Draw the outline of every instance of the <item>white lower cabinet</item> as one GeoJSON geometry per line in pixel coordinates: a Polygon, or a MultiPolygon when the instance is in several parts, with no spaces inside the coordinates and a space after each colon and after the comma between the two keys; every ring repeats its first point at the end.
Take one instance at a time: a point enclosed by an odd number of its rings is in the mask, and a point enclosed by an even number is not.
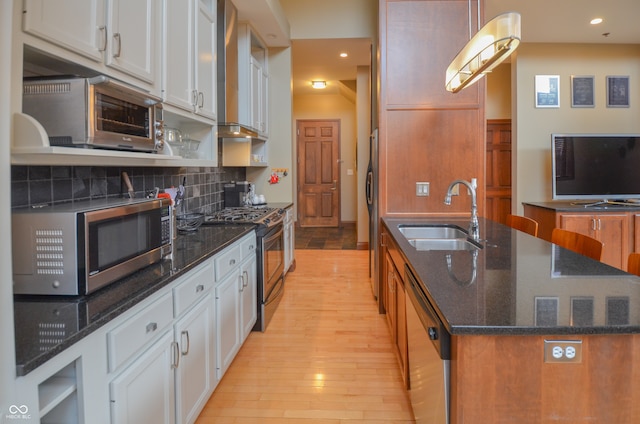
{"type": "Polygon", "coordinates": [[[286,274],[289,270],[293,264],[295,259],[295,235],[293,215],[293,211],[291,207],[285,210],[285,216],[283,224],[284,246],[284,273],[286,274]]]}
{"type": "Polygon", "coordinates": [[[216,370],[217,368],[217,378],[221,379],[236,355],[241,345],[240,332],[239,326],[240,322],[239,312],[240,298],[240,288],[239,277],[235,272],[215,287],[216,333],[217,361],[216,370]]]}
{"type": "Polygon", "coordinates": [[[198,304],[175,324],[175,341],[179,347],[179,361],[176,368],[176,401],[178,423],[193,423],[206,403],[214,388],[216,379],[215,366],[215,357],[213,325],[213,304],[210,291],[198,304]]]}
{"type": "Polygon", "coordinates": [[[243,286],[241,290],[241,302],[240,306],[241,310],[240,316],[241,318],[241,327],[242,331],[241,336],[242,343],[247,338],[257,320],[257,285],[256,262],[255,253],[252,257],[244,261],[241,266],[241,283],[243,286]]]}
{"type": "Polygon", "coordinates": [[[226,272],[221,275],[221,281],[216,283],[215,293],[217,362],[216,367],[218,379],[221,379],[238,352],[242,344],[251,331],[256,321],[257,315],[257,298],[256,259],[255,252],[256,242],[255,233],[251,233],[251,235],[242,239],[239,246],[230,246],[218,256],[219,262],[216,263],[216,273],[223,268],[226,272]]]}
{"type": "Polygon", "coordinates": [[[112,424],[137,423],[171,424],[175,423],[175,382],[174,371],[172,367],[176,353],[176,348],[173,342],[173,332],[169,330],[117,377],[110,384],[111,420],[112,424]]]}

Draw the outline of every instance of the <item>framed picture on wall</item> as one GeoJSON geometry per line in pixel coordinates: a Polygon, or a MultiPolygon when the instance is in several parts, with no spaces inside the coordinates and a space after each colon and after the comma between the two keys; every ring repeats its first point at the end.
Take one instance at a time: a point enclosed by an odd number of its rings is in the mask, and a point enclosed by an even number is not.
{"type": "Polygon", "coordinates": [[[592,108],[595,106],[594,99],[594,76],[571,76],[571,106],[575,108],[592,108]]]}
{"type": "Polygon", "coordinates": [[[630,106],[629,91],[629,76],[606,76],[607,100],[607,107],[614,108],[626,108],[630,106]]]}
{"type": "Polygon", "coordinates": [[[535,75],[535,108],[559,108],[560,104],[559,93],[560,77],[557,75],[535,75]]]}

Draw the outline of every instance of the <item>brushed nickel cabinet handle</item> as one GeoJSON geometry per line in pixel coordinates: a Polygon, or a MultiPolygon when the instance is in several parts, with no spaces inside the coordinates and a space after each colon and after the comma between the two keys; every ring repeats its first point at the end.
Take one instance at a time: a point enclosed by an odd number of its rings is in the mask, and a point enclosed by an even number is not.
{"type": "Polygon", "coordinates": [[[184,356],[188,355],[190,349],[190,345],[189,332],[186,330],[185,330],[181,332],[181,342],[186,336],[186,343],[183,342],[183,348],[186,344],[186,350],[184,349],[181,350],[181,354],[184,356]]]}
{"type": "Polygon", "coordinates": [[[179,348],[178,343],[174,341],[171,344],[173,354],[173,358],[171,366],[172,370],[178,368],[180,359],[180,352],[179,348]]]}
{"type": "Polygon", "coordinates": [[[147,323],[146,329],[146,333],[154,332],[157,328],[157,324],[156,322],[152,322],[148,324],[147,323]]]}
{"type": "Polygon", "coordinates": [[[115,58],[119,58],[121,53],[121,37],[120,33],[115,33],[114,32],[113,37],[116,42],[117,48],[117,52],[116,54],[116,49],[114,49],[113,57],[115,58]]]}
{"type": "Polygon", "coordinates": [[[102,52],[106,50],[107,46],[108,38],[107,30],[106,26],[103,25],[99,27],[99,30],[102,34],[102,44],[99,48],[98,50],[102,52]]]}

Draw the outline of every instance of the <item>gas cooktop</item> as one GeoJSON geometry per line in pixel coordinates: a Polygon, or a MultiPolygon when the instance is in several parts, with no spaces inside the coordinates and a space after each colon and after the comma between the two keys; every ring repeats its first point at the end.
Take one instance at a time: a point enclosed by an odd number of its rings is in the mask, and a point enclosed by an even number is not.
{"type": "Polygon", "coordinates": [[[226,208],[212,214],[212,215],[205,217],[205,222],[211,224],[222,223],[250,223],[261,224],[271,226],[281,221],[284,216],[284,210],[276,208],[272,208],[264,206],[248,206],[244,207],[240,207],[226,208]]]}

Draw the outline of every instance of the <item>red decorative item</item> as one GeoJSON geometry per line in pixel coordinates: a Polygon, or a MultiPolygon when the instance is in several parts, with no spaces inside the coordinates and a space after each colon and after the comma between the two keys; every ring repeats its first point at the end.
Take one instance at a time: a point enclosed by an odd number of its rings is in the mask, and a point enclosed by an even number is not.
{"type": "Polygon", "coordinates": [[[270,184],[277,184],[279,182],[279,178],[277,174],[278,173],[274,173],[276,172],[272,173],[270,178],[269,181],[270,184]]]}

